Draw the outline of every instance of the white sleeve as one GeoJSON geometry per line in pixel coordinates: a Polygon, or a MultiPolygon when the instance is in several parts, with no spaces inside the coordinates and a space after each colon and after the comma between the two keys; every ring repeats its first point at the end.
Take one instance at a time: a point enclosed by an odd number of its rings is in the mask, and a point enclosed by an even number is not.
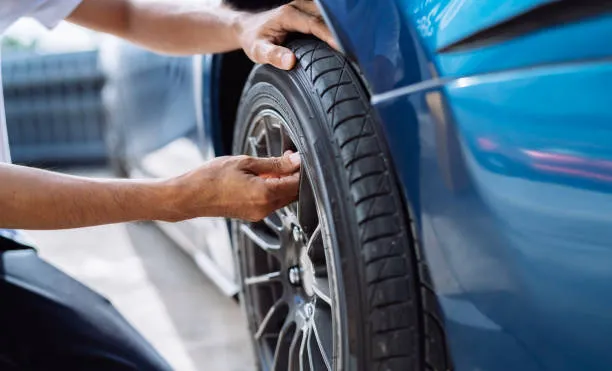
{"type": "Polygon", "coordinates": [[[46,27],[49,28],[53,28],[72,13],[83,0],[44,0],[42,1],[38,1],[39,5],[31,12],[27,16],[34,18],[46,27]]]}
{"type": "Polygon", "coordinates": [[[80,4],[82,0],[0,0],[1,4],[0,9],[0,34],[4,32],[9,26],[21,17],[31,17],[37,20],[47,28],[53,28],[62,20],[72,13],[73,10],[80,4]]]}

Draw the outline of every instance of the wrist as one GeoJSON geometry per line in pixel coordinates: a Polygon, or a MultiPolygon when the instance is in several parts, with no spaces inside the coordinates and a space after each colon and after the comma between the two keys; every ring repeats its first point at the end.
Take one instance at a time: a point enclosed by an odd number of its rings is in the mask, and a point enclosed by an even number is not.
{"type": "Polygon", "coordinates": [[[186,219],[187,217],[184,212],[183,207],[184,202],[181,199],[181,191],[179,186],[174,179],[169,179],[167,180],[159,180],[150,182],[146,184],[146,191],[142,193],[149,195],[149,204],[152,209],[150,211],[151,217],[146,219],[157,220],[170,222],[174,222],[186,219]]]}
{"type": "Polygon", "coordinates": [[[230,18],[230,28],[233,40],[238,47],[242,48],[242,35],[244,31],[247,20],[250,18],[251,14],[247,12],[232,10],[232,14],[230,18]]]}
{"type": "Polygon", "coordinates": [[[156,219],[169,222],[175,222],[199,217],[210,216],[209,213],[214,212],[215,200],[215,188],[217,183],[212,179],[204,179],[194,178],[193,171],[177,177],[159,181],[155,186],[155,197],[159,215],[156,219]]]}

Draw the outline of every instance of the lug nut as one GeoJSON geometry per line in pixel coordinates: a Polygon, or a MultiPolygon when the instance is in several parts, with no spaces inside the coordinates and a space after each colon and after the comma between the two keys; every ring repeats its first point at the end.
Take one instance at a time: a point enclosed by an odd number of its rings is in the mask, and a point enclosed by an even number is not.
{"type": "Polygon", "coordinates": [[[306,313],[308,317],[312,317],[314,314],[314,306],[312,304],[308,304],[305,308],[306,309],[306,313]]]}
{"type": "Polygon", "coordinates": [[[288,274],[289,276],[289,281],[292,285],[299,286],[301,283],[300,272],[300,268],[296,266],[289,268],[288,274]]]}
{"type": "Polygon", "coordinates": [[[293,237],[295,242],[298,243],[303,241],[303,233],[300,227],[298,226],[294,226],[292,231],[293,237]]]}

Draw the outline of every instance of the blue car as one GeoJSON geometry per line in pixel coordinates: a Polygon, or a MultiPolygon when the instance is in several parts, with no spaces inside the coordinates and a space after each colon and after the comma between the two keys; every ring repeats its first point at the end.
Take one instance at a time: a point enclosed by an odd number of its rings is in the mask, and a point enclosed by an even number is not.
{"type": "MultiPolygon", "coordinates": [[[[299,200],[256,223],[205,218],[162,227],[192,254],[199,265],[227,295],[238,295],[246,314],[260,370],[410,370],[579,371],[612,369],[612,103],[612,6],[606,1],[513,0],[509,1],[425,0],[318,0],[325,18],[342,48],[339,52],[312,38],[296,35],[286,42],[299,59],[296,68],[287,73],[268,66],[255,66],[240,52],[191,58],[161,57],[125,46],[110,76],[107,93],[115,168],[121,173],[142,176],[169,176],[220,155],[278,156],[286,150],[300,151],[303,159],[299,200]]],[[[275,4],[258,0],[233,2],[234,6],[258,9],[275,4]]]]}

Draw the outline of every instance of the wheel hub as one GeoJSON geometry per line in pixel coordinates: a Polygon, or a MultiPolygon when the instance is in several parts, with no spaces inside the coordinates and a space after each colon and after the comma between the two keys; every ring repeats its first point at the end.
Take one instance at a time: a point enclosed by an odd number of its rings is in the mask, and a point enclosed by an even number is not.
{"type": "MultiPolygon", "coordinates": [[[[283,223],[290,226],[289,232],[292,240],[285,248],[294,250],[294,255],[297,259],[296,264],[288,268],[288,278],[291,285],[297,288],[301,288],[302,290],[295,293],[302,296],[304,292],[306,295],[305,300],[308,301],[314,294],[313,286],[315,278],[315,272],[314,265],[308,254],[307,237],[302,228],[292,222],[293,223],[283,223]]],[[[287,218],[290,219],[294,219],[294,215],[287,218]]]]}

